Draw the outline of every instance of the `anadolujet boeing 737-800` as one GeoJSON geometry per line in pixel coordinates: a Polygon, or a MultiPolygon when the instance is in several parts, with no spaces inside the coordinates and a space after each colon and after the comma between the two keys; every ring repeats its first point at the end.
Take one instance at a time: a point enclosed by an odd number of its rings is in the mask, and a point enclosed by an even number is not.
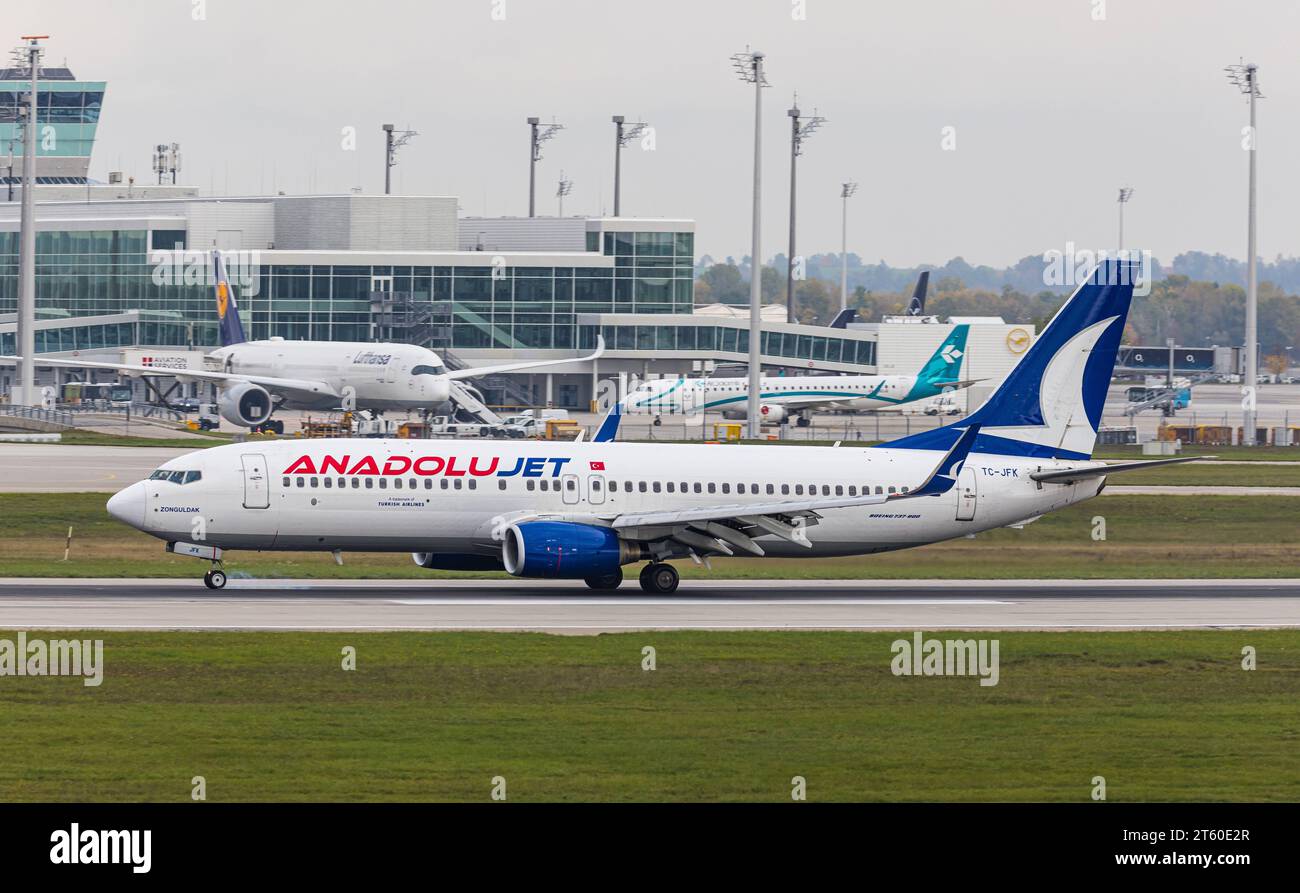
{"type": "MultiPolygon", "coordinates": [[[[116,518],[166,542],[170,551],[213,561],[205,580],[211,588],[224,586],[223,549],[410,551],[418,564],[429,569],[502,569],[517,577],[585,580],[594,589],[613,589],[622,582],[624,565],[645,562],[639,582],[648,592],[671,593],[679,583],[672,559],[708,563],[710,556],[844,556],[908,548],[1020,523],[1098,495],[1109,474],[1188,458],[1106,465],[1090,459],[1133,289],[1134,270],[1122,262],[1104,261],[1070,298],[986,403],[962,421],[871,448],[469,441],[357,440],[286,441],[225,445],[177,458],[111,498],[107,509],[116,518]]],[[[605,425],[617,425],[618,405],[605,425]]]]}
{"type": "Polygon", "coordinates": [[[179,369],[37,357],[38,366],[111,369],[130,376],[172,377],[179,380],[215,383],[219,387],[218,408],[223,418],[237,426],[255,428],[265,424],[277,408],[299,409],[408,410],[431,409],[451,400],[471,408],[482,405],[459,381],[469,378],[599,359],[605,349],[603,339],[598,339],[597,351],[587,356],[550,360],[536,360],[450,371],[436,353],[424,347],[399,343],[296,341],[276,337],[248,342],[240,319],[234,290],[219,251],[212,251],[214,289],[222,346],[206,356],[213,369],[179,369]]]}

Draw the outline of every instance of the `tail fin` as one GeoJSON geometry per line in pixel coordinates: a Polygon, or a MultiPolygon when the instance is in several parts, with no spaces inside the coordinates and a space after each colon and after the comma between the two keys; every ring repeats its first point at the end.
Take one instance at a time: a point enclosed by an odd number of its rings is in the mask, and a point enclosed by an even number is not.
{"type": "Polygon", "coordinates": [[[224,262],[220,251],[214,249],[212,253],[214,288],[219,324],[220,338],[222,346],[230,346],[247,341],[239,315],[235,293],[227,275],[224,262]]]}
{"type": "Polygon", "coordinates": [[[848,308],[839,312],[829,325],[830,328],[845,329],[849,323],[856,321],[857,313],[856,308],[848,308]]]}
{"type": "Polygon", "coordinates": [[[601,443],[615,441],[623,412],[623,400],[618,400],[613,404],[601,423],[597,431],[591,438],[591,443],[601,443]]]}
{"type": "Polygon", "coordinates": [[[958,324],[931,357],[918,375],[918,385],[930,385],[936,393],[946,386],[952,386],[961,380],[960,373],[969,330],[969,324],[958,324]]]}
{"type": "Polygon", "coordinates": [[[924,315],[926,296],[930,272],[922,271],[919,275],[912,298],[905,311],[905,315],[912,316],[919,316],[924,315]]]}
{"type": "Polygon", "coordinates": [[[884,444],[888,448],[947,450],[968,426],[981,426],[974,452],[1047,458],[1085,459],[1090,458],[1139,270],[1134,262],[1104,259],[1061,308],[984,405],[961,422],[884,444]]]}

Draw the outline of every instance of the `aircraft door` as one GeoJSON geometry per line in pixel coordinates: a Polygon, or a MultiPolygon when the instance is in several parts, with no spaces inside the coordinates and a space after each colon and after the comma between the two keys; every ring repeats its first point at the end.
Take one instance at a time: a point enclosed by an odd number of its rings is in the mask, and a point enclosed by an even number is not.
{"type": "Polygon", "coordinates": [[[244,454],[242,458],[244,481],[244,507],[251,509],[269,509],[269,479],[265,457],[260,454],[244,454]]]}
{"type": "Polygon", "coordinates": [[[592,504],[603,504],[605,500],[605,480],[603,475],[593,474],[588,476],[587,486],[588,496],[588,502],[592,504]]]}
{"type": "Polygon", "coordinates": [[[580,480],[578,475],[574,474],[567,474],[562,477],[561,481],[563,501],[566,504],[577,504],[580,500],[581,495],[580,490],[580,480]]]}
{"type": "Polygon", "coordinates": [[[976,469],[964,465],[958,477],[957,485],[958,499],[956,515],[956,520],[963,521],[970,521],[974,520],[976,510],[977,490],[976,469]]]}

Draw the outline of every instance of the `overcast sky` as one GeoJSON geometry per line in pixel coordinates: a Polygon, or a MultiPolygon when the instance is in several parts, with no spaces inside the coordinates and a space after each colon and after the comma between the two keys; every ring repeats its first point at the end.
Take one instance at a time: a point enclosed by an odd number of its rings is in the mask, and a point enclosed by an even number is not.
{"type": "Polygon", "coordinates": [[[789,205],[789,108],[794,90],[806,114],[815,109],[830,120],[808,143],[800,164],[800,254],[840,250],[840,182],[862,184],[850,207],[849,248],[871,263],[940,263],[954,256],[998,266],[1072,242],[1081,247],[1110,248],[1116,240],[1116,188],[1132,185],[1125,241],[1168,261],[1185,249],[1245,256],[1247,154],[1240,146],[1248,109],[1221,69],[1242,57],[1261,65],[1259,250],[1264,258],[1300,253],[1295,209],[1300,201],[1300,3],[1268,0],[890,0],[368,0],[4,0],[11,45],[24,33],[50,33],[48,65],[67,61],[79,78],[109,81],[91,176],[119,169],[147,182],[153,143],[179,141],[184,154],[183,182],[219,193],[382,190],[382,122],[419,130],[394,173],[397,192],[458,195],[465,214],[526,214],[528,115],[565,124],[538,167],[538,211],[556,214],[555,184],[562,168],[575,183],[565,214],[612,212],[612,113],[655,125],[655,149],[624,152],[623,214],[696,219],[698,253],[742,256],[750,249],[753,93],[732,74],[729,56],[748,45],[767,53],[770,89],[764,91],[764,258],[785,250],[789,205]],[[356,150],[341,147],[345,127],[357,128],[356,150]],[[945,127],[955,128],[956,150],[942,147],[945,127]]]}

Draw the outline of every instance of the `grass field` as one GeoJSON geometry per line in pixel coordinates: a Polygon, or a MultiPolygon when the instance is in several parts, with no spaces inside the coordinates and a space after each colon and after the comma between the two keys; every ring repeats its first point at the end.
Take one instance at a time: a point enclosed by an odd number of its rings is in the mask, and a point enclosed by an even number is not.
{"type": "Polygon", "coordinates": [[[792,776],[804,776],[810,801],[1088,801],[1094,776],[1105,776],[1109,801],[1295,801],[1299,798],[1300,642],[1292,631],[1146,633],[1000,633],[1000,684],[982,688],[974,677],[895,677],[890,670],[892,633],[641,633],[580,637],[479,633],[82,633],[104,637],[104,682],[96,689],[70,678],[5,678],[0,689],[6,731],[0,738],[0,801],[189,801],[193,776],[204,776],[209,801],[366,800],[488,801],[492,777],[504,776],[511,801],[789,801],[792,776]],[[340,669],[342,647],[356,647],[356,671],[340,669]],[[1241,669],[1241,649],[1257,648],[1258,669],[1241,669]],[[656,670],[641,669],[645,646],[656,649],[656,670]]]}
{"type": "MultiPolygon", "coordinates": [[[[1300,499],[1293,497],[1105,497],[1046,516],[1021,530],[1002,529],[959,540],[893,553],[841,559],[717,559],[711,572],[679,561],[683,577],[820,579],[997,578],[1300,577],[1300,499]],[[1105,517],[1106,540],[1093,540],[1094,517],[1105,517]]],[[[0,494],[0,518],[4,519],[5,536],[0,539],[0,576],[117,577],[200,577],[207,566],[201,561],[164,554],[163,543],[112,520],[104,510],[104,494],[0,494]],[[61,561],[68,526],[74,529],[71,561],[61,561]]],[[[279,578],[408,578],[425,579],[505,576],[426,571],[414,565],[407,554],[348,553],[339,568],[328,553],[233,553],[225,560],[232,577],[279,578]]]]}
{"type": "Polygon", "coordinates": [[[224,434],[199,432],[179,437],[154,437],[124,436],[79,430],[62,432],[59,444],[67,445],[138,447],[155,447],[185,449],[202,449],[233,442],[231,436],[224,434]]]}

